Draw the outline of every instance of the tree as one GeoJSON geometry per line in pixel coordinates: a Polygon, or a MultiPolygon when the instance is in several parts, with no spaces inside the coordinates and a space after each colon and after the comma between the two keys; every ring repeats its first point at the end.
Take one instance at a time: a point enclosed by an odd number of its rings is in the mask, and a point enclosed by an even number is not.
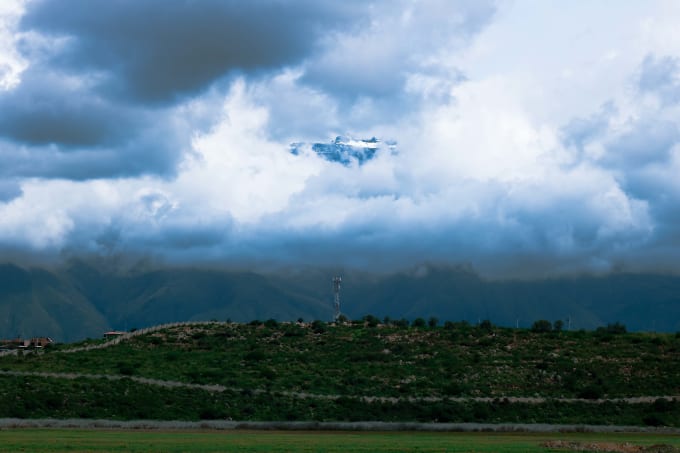
{"type": "Polygon", "coordinates": [[[561,320],[555,320],[553,324],[553,329],[555,332],[559,332],[562,331],[564,324],[565,323],[561,320]]]}
{"type": "Polygon", "coordinates": [[[410,323],[409,320],[405,318],[401,318],[400,320],[394,321],[395,326],[402,328],[408,328],[410,323]]]}
{"type": "Polygon", "coordinates": [[[414,320],[412,324],[413,327],[419,327],[417,328],[425,327],[426,323],[424,319],[420,317],[414,320]]]}
{"type": "Polygon", "coordinates": [[[544,320],[538,320],[533,323],[531,330],[534,332],[542,333],[549,332],[552,330],[552,324],[550,321],[544,320]]]}
{"type": "Polygon", "coordinates": [[[326,332],[326,323],[323,323],[325,322],[318,320],[316,320],[312,322],[311,326],[314,333],[321,334],[325,332],[326,332]]]}
{"type": "Polygon", "coordinates": [[[428,321],[428,326],[431,328],[436,328],[439,322],[438,318],[431,316],[428,321]]]}
{"type": "Polygon", "coordinates": [[[479,328],[483,330],[492,330],[493,326],[493,325],[490,320],[486,319],[485,319],[479,324],[479,328]]]}
{"type": "Polygon", "coordinates": [[[367,327],[376,327],[380,322],[380,320],[376,317],[372,315],[369,314],[363,317],[363,321],[369,326],[367,327]]]}
{"type": "Polygon", "coordinates": [[[614,323],[610,323],[605,327],[598,327],[596,330],[597,333],[614,334],[626,334],[627,330],[625,325],[619,322],[614,323]]]}

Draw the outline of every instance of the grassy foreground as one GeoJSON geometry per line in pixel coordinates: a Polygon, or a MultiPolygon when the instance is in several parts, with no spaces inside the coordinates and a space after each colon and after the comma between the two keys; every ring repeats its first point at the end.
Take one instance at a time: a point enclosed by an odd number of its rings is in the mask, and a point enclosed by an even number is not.
{"type": "Polygon", "coordinates": [[[388,433],[374,432],[307,432],[253,431],[139,431],[63,429],[13,429],[0,431],[0,451],[63,452],[103,451],[110,452],[148,452],[152,451],[173,452],[290,452],[401,452],[408,451],[433,452],[529,452],[562,451],[541,446],[545,441],[558,440],[571,442],[620,444],[625,443],[648,446],[662,444],[680,448],[680,436],[657,434],[602,434],[580,433],[533,434],[463,433],[435,433],[413,432],[388,433]]]}

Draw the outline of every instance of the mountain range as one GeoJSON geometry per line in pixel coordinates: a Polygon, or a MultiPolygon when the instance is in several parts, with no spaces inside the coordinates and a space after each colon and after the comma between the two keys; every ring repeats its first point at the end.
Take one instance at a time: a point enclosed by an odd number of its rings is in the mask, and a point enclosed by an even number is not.
{"type": "MultiPolygon", "coordinates": [[[[159,268],[118,270],[80,260],[73,260],[56,268],[24,267],[9,263],[0,265],[0,338],[48,336],[64,343],[89,337],[97,338],[110,329],[128,330],[166,322],[215,319],[247,322],[255,319],[304,320],[331,320],[333,316],[331,279],[337,272],[321,269],[301,269],[264,273],[195,268],[159,268]]],[[[498,325],[529,327],[537,319],[563,320],[565,327],[573,329],[590,329],[620,321],[630,330],[680,331],[680,276],[672,275],[615,273],[603,276],[578,276],[536,280],[488,280],[465,267],[425,266],[385,276],[357,270],[343,272],[342,312],[352,320],[368,314],[395,319],[431,318],[474,323],[487,319],[498,325]]]]}

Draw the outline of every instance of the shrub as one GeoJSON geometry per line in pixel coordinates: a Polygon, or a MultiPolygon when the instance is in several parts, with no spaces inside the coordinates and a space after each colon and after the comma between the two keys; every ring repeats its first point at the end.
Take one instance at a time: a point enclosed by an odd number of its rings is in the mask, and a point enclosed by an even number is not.
{"type": "Polygon", "coordinates": [[[552,331],[552,324],[550,321],[544,320],[538,320],[533,323],[531,329],[533,332],[542,333],[548,332],[552,331]]]}
{"type": "Polygon", "coordinates": [[[628,332],[624,324],[617,322],[615,323],[610,323],[605,327],[599,327],[596,329],[596,333],[615,334],[613,335],[620,334],[624,334],[628,332]]]}
{"type": "Polygon", "coordinates": [[[375,327],[381,322],[378,318],[370,314],[363,317],[363,321],[369,326],[367,327],[375,327]]]}
{"type": "Polygon", "coordinates": [[[438,318],[437,318],[433,316],[431,317],[430,317],[428,321],[428,326],[431,328],[436,328],[439,322],[438,318]]]}
{"type": "Polygon", "coordinates": [[[578,394],[578,398],[587,399],[593,400],[602,398],[604,391],[600,386],[596,385],[589,385],[581,390],[578,394]]]}
{"type": "Polygon", "coordinates": [[[418,318],[417,318],[413,321],[412,326],[415,327],[420,328],[425,327],[426,323],[424,319],[420,317],[418,318]]]}
{"type": "Polygon", "coordinates": [[[398,327],[405,328],[409,327],[409,325],[410,323],[408,319],[404,318],[401,319],[396,321],[394,321],[394,325],[398,327]]]}
{"type": "Polygon", "coordinates": [[[247,353],[244,357],[245,360],[251,362],[258,362],[263,360],[266,358],[266,354],[262,350],[258,349],[256,349],[247,353]]]}
{"type": "Polygon", "coordinates": [[[486,319],[482,321],[481,321],[479,325],[479,327],[481,330],[485,330],[489,331],[492,330],[494,326],[493,325],[490,320],[486,319]]]}
{"type": "Polygon", "coordinates": [[[320,334],[326,332],[327,327],[325,322],[318,320],[314,320],[316,321],[313,321],[311,326],[314,333],[320,334]]]}
{"type": "Polygon", "coordinates": [[[123,362],[119,362],[117,365],[118,371],[120,374],[128,376],[132,375],[135,373],[135,369],[133,365],[129,363],[123,362]]]}

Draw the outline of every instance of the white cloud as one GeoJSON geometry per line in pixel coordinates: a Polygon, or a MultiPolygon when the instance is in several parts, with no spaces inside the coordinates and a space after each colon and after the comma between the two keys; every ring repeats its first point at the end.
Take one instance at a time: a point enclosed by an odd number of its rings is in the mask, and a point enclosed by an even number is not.
{"type": "Polygon", "coordinates": [[[609,269],[628,259],[653,256],[662,240],[672,242],[673,218],[669,211],[680,201],[677,103],[660,101],[663,92],[641,91],[638,86],[643,61],[650,55],[680,57],[680,42],[672,26],[680,11],[675,2],[574,3],[566,6],[543,2],[506,2],[497,15],[476,12],[474,2],[463,4],[462,14],[440,17],[451,10],[450,2],[402,2],[400,8],[375,5],[367,28],[329,36],[318,53],[299,66],[232,81],[226,93],[214,86],[202,99],[190,99],[173,111],[184,131],[190,129],[189,118],[213,116],[214,125],[208,132],[196,125],[191,147],[173,179],[149,176],[79,182],[34,179],[21,181],[23,194],[0,204],[0,243],[23,243],[40,250],[78,245],[93,250],[102,246],[160,254],[174,259],[291,260],[298,262],[380,263],[398,268],[431,259],[471,263],[485,271],[507,275],[609,269]],[[345,132],[398,140],[399,154],[385,153],[363,165],[342,166],[319,158],[310,150],[295,157],[287,151],[291,140],[326,141],[345,132]]]}
{"type": "Polygon", "coordinates": [[[0,93],[4,90],[9,90],[16,86],[20,80],[20,75],[27,65],[27,63],[20,55],[16,48],[16,38],[15,34],[16,24],[23,11],[24,0],[4,0],[0,5],[0,93]]]}

